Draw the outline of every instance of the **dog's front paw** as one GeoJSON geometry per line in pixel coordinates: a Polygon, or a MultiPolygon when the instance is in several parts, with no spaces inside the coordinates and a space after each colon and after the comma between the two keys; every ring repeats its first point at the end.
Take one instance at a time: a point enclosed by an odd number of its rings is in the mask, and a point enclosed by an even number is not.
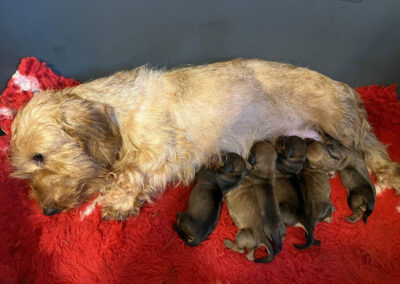
{"type": "Polygon", "coordinates": [[[103,219],[107,221],[110,220],[116,220],[123,221],[127,219],[128,219],[129,216],[133,215],[133,212],[129,211],[125,211],[115,210],[115,208],[108,206],[102,208],[102,215],[103,219]]]}

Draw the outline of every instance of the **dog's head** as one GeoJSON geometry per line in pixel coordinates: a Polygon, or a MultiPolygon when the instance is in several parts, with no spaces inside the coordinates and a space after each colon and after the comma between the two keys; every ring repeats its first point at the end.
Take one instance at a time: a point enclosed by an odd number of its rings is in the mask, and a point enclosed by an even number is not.
{"type": "Polygon", "coordinates": [[[284,173],[297,174],[301,171],[306,158],[307,149],[307,145],[305,141],[301,138],[296,136],[281,136],[276,139],[275,147],[278,154],[277,163],[277,168],[280,172],[284,173]]]}
{"type": "Polygon", "coordinates": [[[274,177],[275,165],[277,158],[277,154],[274,147],[271,143],[267,141],[258,142],[253,145],[251,149],[249,158],[249,162],[253,167],[253,174],[259,177],[265,178],[269,178],[274,177]]]}
{"type": "Polygon", "coordinates": [[[107,105],[86,100],[78,96],[55,91],[37,94],[17,115],[12,126],[11,153],[11,160],[14,171],[13,176],[30,180],[32,190],[31,194],[46,215],[51,215],[77,206],[89,198],[104,185],[106,175],[110,170],[122,143],[117,120],[112,108],[107,105]]]}

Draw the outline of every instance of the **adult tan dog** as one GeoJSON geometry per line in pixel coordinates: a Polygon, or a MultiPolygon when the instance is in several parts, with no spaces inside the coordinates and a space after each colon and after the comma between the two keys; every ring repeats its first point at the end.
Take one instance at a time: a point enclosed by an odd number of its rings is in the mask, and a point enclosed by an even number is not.
{"type": "Polygon", "coordinates": [[[400,190],[399,164],[390,161],[384,146],[379,142],[371,131],[360,96],[346,84],[334,81],[316,72],[286,64],[256,60],[235,59],[231,61],[201,66],[181,68],[169,71],[158,71],[143,67],[119,73],[70,88],[40,92],[18,113],[12,127],[12,164],[15,169],[14,177],[30,179],[32,187],[32,196],[36,199],[46,215],[51,215],[77,206],[98,192],[102,192],[103,217],[122,219],[138,211],[143,202],[161,194],[168,182],[178,181],[188,183],[193,179],[196,170],[213,159],[222,151],[235,152],[247,157],[253,142],[281,135],[288,135],[291,131],[314,130],[324,132],[335,138],[343,144],[362,153],[369,168],[373,170],[380,184],[400,190]]]}

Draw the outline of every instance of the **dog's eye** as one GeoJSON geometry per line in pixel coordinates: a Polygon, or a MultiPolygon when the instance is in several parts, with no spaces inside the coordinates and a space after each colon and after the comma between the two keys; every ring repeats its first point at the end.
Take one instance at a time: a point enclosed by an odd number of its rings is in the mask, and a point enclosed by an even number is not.
{"type": "Polygon", "coordinates": [[[36,164],[39,166],[43,163],[44,159],[44,158],[43,154],[39,153],[37,153],[33,155],[32,158],[32,159],[35,163],[36,164]]]}

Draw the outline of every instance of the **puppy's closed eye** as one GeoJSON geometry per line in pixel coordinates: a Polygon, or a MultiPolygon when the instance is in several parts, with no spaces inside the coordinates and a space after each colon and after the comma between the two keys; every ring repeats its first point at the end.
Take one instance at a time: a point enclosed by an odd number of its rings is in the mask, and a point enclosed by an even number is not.
{"type": "Polygon", "coordinates": [[[43,154],[39,153],[35,153],[32,157],[32,159],[36,165],[41,166],[43,164],[44,160],[44,158],[43,154]]]}

